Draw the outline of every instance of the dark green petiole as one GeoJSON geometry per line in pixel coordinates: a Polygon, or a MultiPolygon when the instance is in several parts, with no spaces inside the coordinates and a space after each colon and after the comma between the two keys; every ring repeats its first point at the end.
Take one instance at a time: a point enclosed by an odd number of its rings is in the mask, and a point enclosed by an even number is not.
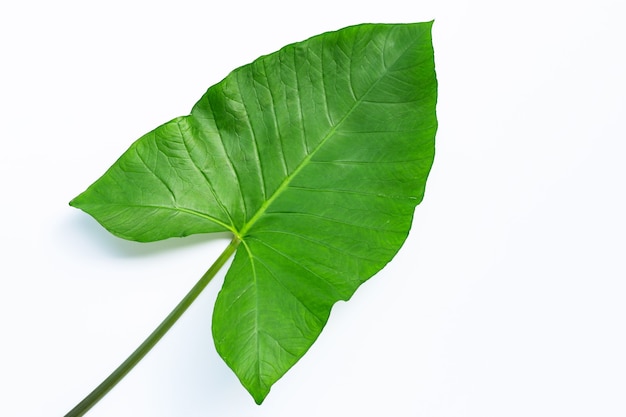
{"type": "Polygon", "coordinates": [[[181,301],[164,320],[146,339],[120,366],[88,395],[69,412],[64,417],[75,417],[82,416],[88,411],[114,387],[143,358],[170,329],[200,294],[216,274],[227,261],[232,256],[241,241],[235,236],[223,252],[214,263],[181,301]]]}

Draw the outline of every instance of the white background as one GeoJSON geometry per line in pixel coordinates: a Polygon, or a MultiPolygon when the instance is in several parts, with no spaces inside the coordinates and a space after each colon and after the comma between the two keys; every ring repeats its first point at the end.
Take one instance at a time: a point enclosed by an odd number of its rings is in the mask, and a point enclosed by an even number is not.
{"type": "Polygon", "coordinates": [[[68,201],[94,181],[139,136],[171,118],[186,114],[205,90],[235,68],[292,42],[356,23],[434,21],[434,41],[439,86],[437,154],[424,201],[418,208],[409,240],[389,266],[363,286],[349,303],[338,303],[325,330],[311,350],[274,388],[259,408],[215,352],[210,332],[212,305],[223,278],[222,274],[141,364],[90,412],[89,416],[218,416],[222,417],[391,416],[397,417],[626,416],[626,28],[623,1],[422,1],[299,2],[243,1],[199,2],[75,1],[5,1],[0,8],[0,134],[1,248],[0,277],[0,417],[62,416],[103,379],[144,339],[203,273],[229,241],[225,238],[197,237],[142,245],[113,238],[85,214],[68,206],[68,201]]]}

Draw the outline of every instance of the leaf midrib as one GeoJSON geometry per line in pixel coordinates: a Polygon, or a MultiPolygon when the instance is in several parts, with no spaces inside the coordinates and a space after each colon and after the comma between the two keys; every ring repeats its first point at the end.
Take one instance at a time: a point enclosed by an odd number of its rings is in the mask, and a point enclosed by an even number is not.
{"type": "Polygon", "coordinates": [[[417,41],[409,45],[395,60],[391,65],[385,65],[385,72],[365,91],[361,97],[356,100],[350,109],[329,131],[320,142],[300,163],[290,174],[286,176],[279,186],[269,198],[261,206],[249,221],[245,223],[243,227],[236,234],[239,239],[244,240],[246,235],[254,225],[265,213],[271,204],[281,195],[291,182],[308,164],[315,155],[336,132],[349,116],[365,101],[364,99],[390,71],[395,65],[417,41]]]}

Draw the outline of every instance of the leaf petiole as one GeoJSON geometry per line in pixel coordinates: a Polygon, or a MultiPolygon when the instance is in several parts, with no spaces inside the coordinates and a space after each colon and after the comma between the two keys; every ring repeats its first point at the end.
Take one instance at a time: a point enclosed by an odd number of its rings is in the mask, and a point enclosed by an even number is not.
{"type": "Polygon", "coordinates": [[[82,416],[88,411],[114,387],[125,375],[129,373],[140,360],[146,355],[177,321],[204,289],[221,268],[234,253],[241,241],[237,236],[234,236],[230,243],[208,270],[164,320],[127,359],[87,396],[70,411],[64,417],[77,417],[82,416]]]}

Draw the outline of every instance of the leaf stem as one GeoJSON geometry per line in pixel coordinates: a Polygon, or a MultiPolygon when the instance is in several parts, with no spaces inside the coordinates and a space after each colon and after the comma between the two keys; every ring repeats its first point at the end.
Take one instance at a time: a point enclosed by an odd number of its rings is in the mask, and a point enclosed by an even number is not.
{"type": "Polygon", "coordinates": [[[69,412],[64,417],[77,417],[82,416],[86,413],[116,385],[125,375],[129,373],[140,360],[146,355],[177,321],[204,289],[220,269],[233,254],[241,241],[235,235],[227,247],[196,284],[163,321],[145,340],[119,367],[69,412]]]}

